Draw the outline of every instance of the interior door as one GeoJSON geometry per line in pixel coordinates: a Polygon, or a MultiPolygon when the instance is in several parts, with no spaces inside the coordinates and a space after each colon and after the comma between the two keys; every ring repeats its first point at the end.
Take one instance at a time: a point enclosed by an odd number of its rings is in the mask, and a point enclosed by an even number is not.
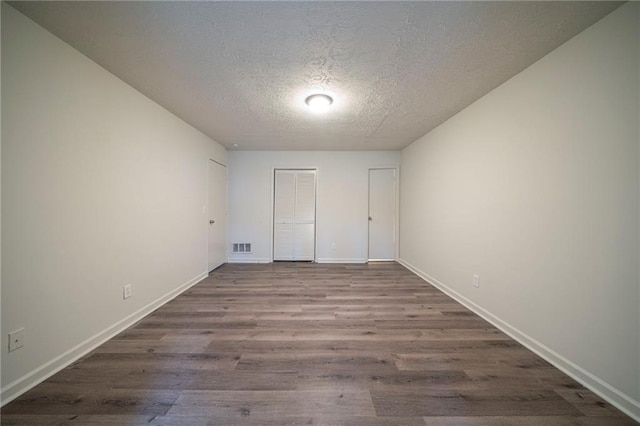
{"type": "Polygon", "coordinates": [[[294,238],[295,226],[295,171],[291,170],[275,170],[274,193],[274,260],[294,260],[294,252],[295,242],[294,238]]]}
{"type": "Polygon", "coordinates": [[[226,244],[227,186],[226,167],[210,159],[208,174],[208,270],[211,271],[226,262],[226,244]]]}
{"type": "Polygon", "coordinates": [[[274,180],[274,260],[311,261],[315,260],[315,220],[316,186],[315,180],[316,174],[315,170],[276,170],[274,180]]]}
{"type": "Polygon", "coordinates": [[[311,170],[296,171],[295,212],[295,229],[294,260],[313,261],[315,256],[315,224],[316,196],[315,191],[316,187],[315,180],[316,172],[311,170]]]}
{"type": "Polygon", "coordinates": [[[388,168],[390,169],[369,169],[369,260],[374,261],[378,260],[382,261],[395,260],[396,254],[396,169],[388,168]]]}

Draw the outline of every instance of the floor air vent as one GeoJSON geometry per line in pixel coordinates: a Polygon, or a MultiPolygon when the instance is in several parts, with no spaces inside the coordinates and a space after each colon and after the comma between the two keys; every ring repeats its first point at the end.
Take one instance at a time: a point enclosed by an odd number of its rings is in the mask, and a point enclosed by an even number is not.
{"type": "Polygon", "coordinates": [[[235,253],[251,253],[251,243],[233,243],[232,246],[232,252],[235,253]]]}

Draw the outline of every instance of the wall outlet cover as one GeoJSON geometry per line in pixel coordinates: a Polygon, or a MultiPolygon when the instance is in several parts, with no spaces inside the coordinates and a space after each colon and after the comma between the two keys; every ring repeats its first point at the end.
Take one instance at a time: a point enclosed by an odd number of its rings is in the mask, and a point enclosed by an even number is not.
{"type": "Polygon", "coordinates": [[[9,333],[9,352],[16,350],[24,346],[24,335],[25,329],[21,328],[9,333]]]}

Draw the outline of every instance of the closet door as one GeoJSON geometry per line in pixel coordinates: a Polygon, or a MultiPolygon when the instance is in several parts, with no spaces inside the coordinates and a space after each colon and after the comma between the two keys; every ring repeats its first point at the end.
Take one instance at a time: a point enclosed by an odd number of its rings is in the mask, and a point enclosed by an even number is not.
{"type": "Polygon", "coordinates": [[[294,260],[295,200],[295,171],[287,170],[276,170],[275,175],[274,216],[274,260],[294,260]]]}
{"type": "Polygon", "coordinates": [[[310,261],[314,260],[315,236],[315,171],[296,171],[295,212],[295,227],[294,260],[305,260],[310,261]]]}
{"type": "Polygon", "coordinates": [[[274,260],[300,260],[313,261],[315,256],[315,174],[315,170],[275,170],[274,216],[274,260]]]}

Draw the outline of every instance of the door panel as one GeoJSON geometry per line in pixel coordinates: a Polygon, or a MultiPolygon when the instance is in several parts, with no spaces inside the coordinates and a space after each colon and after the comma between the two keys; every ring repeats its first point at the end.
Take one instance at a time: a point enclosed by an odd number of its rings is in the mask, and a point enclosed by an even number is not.
{"type": "Polygon", "coordinates": [[[305,260],[310,261],[314,260],[315,232],[315,227],[313,223],[302,224],[296,222],[295,229],[294,260],[305,260]]]}
{"type": "Polygon", "coordinates": [[[274,218],[276,223],[293,223],[295,216],[295,172],[287,170],[277,170],[275,176],[274,218]]]}
{"type": "Polygon", "coordinates": [[[396,198],[396,169],[369,169],[369,260],[395,260],[396,249],[395,232],[395,227],[396,216],[395,212],[396,198]]]}
{"type": "Polygon", "coordinates": [[[275,224],[274,229],[274,260],[294,260],[294,226],[293,222],[288,224],[275,224]]]}
{"type": "Polygon", "coordinates": [[[226,240],[227,188],[226,167],[214,161],[209,160],[208,183],[208,270],[210,271],[226,262],[226,240]]]}
{"type": "Polygon", "coordinates": [[[295,219],[297,223],[311,223],[315,221],[315,172],[296,172],[296,179],[295,219]]]}

